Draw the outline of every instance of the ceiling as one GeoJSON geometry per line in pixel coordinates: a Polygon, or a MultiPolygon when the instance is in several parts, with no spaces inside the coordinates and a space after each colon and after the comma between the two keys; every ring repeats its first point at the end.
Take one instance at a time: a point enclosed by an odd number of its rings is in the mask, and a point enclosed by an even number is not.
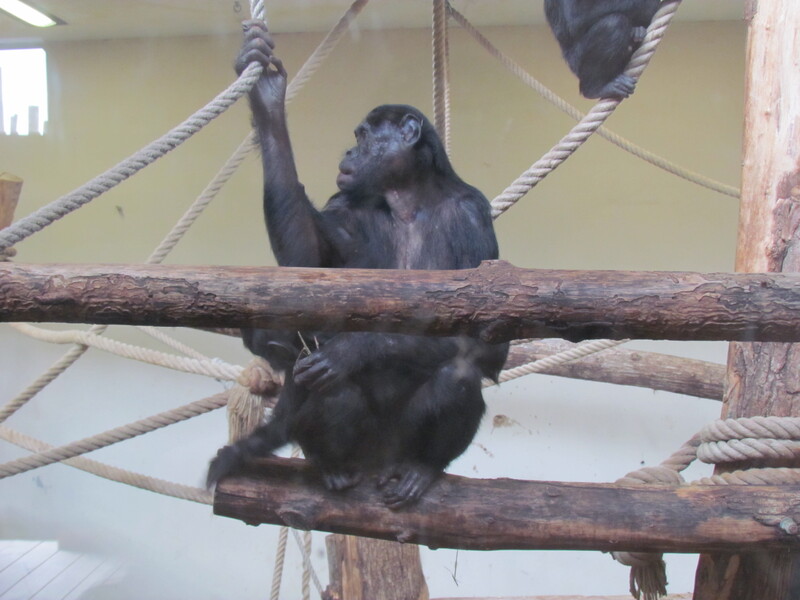
{"type": "MultiPolygon", "coordinates": [[[[31,45],[49,41],[221,34],[238,31],[242,20],[249,15],[249,0],[30,0],[31,4],[49,14],[63,20],[66,24],[44,29],[29,27],[0,11],[0,45],[7,47],[31,45]]],[[[267,18],[272,30],[279,32],[328,30],[353,0],[265,0],[267,18]]],[[[452,4],[477,25],[532,24],[543,22],[542,0],[452,0],[452,4]]],[[[371,0],[358,19],[359,26],[368,29],[391,28],[428,27],[431,19],[431,0],[371,0]]],[[[684,0],[676,18],[686,20],[737,20],[742,18],[744,0],[684,0]]]]}

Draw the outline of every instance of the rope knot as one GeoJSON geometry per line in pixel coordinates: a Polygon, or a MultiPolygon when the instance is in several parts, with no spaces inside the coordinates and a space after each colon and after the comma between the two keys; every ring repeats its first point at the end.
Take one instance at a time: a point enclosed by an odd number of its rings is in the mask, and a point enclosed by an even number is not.
{"type": "Polygon", "coordinates": [[[242,372],[237,379],[237,383],[246,388],[253,394],[261,396],[276,397],[283,385],[283,377],[278,374],[274,371],[266,360],[260,357],[255,357],[242,372]]]}

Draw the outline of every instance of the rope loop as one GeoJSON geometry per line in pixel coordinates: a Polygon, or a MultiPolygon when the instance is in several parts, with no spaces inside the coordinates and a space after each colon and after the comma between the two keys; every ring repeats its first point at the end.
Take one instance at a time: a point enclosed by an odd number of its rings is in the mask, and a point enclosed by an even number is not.
{"type": "Polygon", "coordinates": [[[771,464],[793,464],[800,456],[800,418],[771,416],[718,420],[707,425],[700,433],[702,443],[697,450],[697,458],[705,463],[714,464],[748,461],[767,462],[771,464]]]}

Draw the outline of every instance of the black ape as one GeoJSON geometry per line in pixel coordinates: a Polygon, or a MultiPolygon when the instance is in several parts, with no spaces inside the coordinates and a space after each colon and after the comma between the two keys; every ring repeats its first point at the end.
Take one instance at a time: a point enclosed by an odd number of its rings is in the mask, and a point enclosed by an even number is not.
{"type": "Polygon", "coordinates": [[[545,0],[546,17],[561,47],[564,56],[571,70],[579,77],[581,94],[588,98],[626,98],[634,91],[635,81],[622,73],[636,48],[641,44],[647,28],[660,4],[660,0],[545,0]]]}
{"type": "MultiPolygon", "coordinates": [[[[293,440],[300,444],[307,458],[319,468],[328,489],[342,489],[356,484],[367,470],[377,470],[387,505],[395,507],[417,500],[447,465],[469,447],[485,409],[481,388],[481,377],[496,378],[505,360],[508,345],[490,345],[468,337],[425,337],[413,335],[370,333],[304,334],[306,350],[301,353],[300,335],[253,329],[244,333],[248,348],[286,370],[286,382],[270,421],[244,440],[221,449],[209,467],[208,480],[210,485],[254,457],[263,456],[293,440]]],[[[415,107],[387,104],[371,111],[355,131],[356,146],[346,152],[339,166],[338,190],[322,211],[315,210],[298,181],[284,113],[286,74],[280,61],[272,55],[273,42],[262,22],[247,24],[244,44],[236,65],[240,73],[252,60],[264,65],[264,73],[249,97],[261,148],[265,181],[264,210],[270,241],[278,263],[282,266],[393,269],[458,269],[476,267],[482,260],[498,258],[498,250],[486,197],[456,176],[433,126],[415,107]]]]}

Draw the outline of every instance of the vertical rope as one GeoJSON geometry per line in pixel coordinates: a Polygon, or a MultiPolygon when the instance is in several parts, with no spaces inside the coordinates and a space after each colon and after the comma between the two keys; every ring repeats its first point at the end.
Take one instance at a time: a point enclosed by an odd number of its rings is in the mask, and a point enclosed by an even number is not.
{"type": "Polygon", "coordinates": [[[301,586],[303,600],[310,600],[311,594],[310,580],[311,578],[311,571],[310,558],[312,546],[312,535],[310,531],[305,531],[303,534],[303,542],[302,546],[303,550],[303,568],[301,586]]]}
{"type": "MultiPolygon", "coordinates": [[[[279,600],[279,596],[285,560],[287,541],[289,528],[284,526],[279,529],[279,536],[273,573],[273,579],[271,589],[270,600],[279,600]]],[[[299,446],[294,446],[291,456],[295,458],[300,456],[300,450],[299,446]]]]}
{"type": "Polygon", "coordinates": [[[449,156],[451,147],[450,138],[450,111],[449,88],[449,46],[447,24],[448,19],[447,0],[433,0],[433,38],[432,42],[433,48],[433,90],[434,124],[445,146],[446,151],[449,156]]]}
{"type": "Polygon", "coordinates": [[[265,9],[263,0],[250,0],[250,11],[252,19],[260,19],[266,21],[265,9]]]}
{"type": "Polygon", "coordinates": [[[287,541],[288,539],[288,527],[281,527],[279,531],[279,535],[275,562],[273,572],[273,577],[270,596],[270,600],[279,600],[279,596],[285,559],[287,541]]]}

